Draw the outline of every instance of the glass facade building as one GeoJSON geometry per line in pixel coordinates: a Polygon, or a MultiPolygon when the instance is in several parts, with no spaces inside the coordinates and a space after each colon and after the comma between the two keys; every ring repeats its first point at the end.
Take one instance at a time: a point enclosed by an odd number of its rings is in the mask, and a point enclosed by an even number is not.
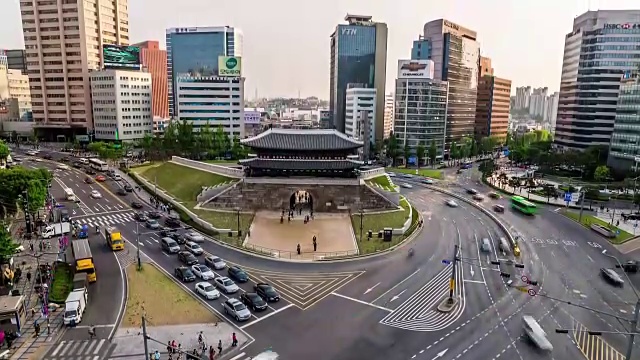
{"type": "Polygon", "coordinates": [[[167,75],[169,94],[169,113],[173,118],[177,114],[175,101],[176,97],[176,78],[189,76],[200,77],[216,77],[218,73],[218,56],[242,56],[242,35],[240,31],[231,27],[220,27],[173,28],[166,31],[167,58],[167,75]]]}
{"type": "MultiPolygon", "coordinates": [[[[341,132],[345,133],[345,113],[346,91],[349,84],[359,84],[367,88],[375,88],[377,94],[385,94],[386,68],[386,62],[387,28],[386,24],[371,22],[371,17],[353,16],[346,16],[347,24],[338,25],[331,37],[330,101],[330,108],[333,127],[341,132]]],[[[375,138],[380,141],[383,137],[384,117],[384,97],[378,97],[376,101],[375,138]]]]}
{"type": "Polygon", "coordinates": [[[616,119],[618,95],[620,88],[620,80],[625,72],[636,68],[640,63],[640,10],[603,10],[586,12],[574,19],[573,30],[565,36],[565,44],[555,131],[555,145],[560,148],[583,150],[590,146],[602,145],[609,146],[616,119]]]}
{"type": "Polygon", "coordinates": [[[637,73],[628,72],[624,75],[620,86],[613,129],[611,137],[608,161],[609,166],[621,172],[625,172],[640,165],[640,78],[637,73]]]}

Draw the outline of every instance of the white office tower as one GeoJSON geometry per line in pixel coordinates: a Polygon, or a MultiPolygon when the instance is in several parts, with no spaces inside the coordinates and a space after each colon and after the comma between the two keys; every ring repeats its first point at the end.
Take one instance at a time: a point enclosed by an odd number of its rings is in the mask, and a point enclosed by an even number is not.
{"type": "Polygon", "coordinates": [[[96,140],[131,141],[141,139],[146,135],[153,135],[153,122],[151,104],[152,89],[151,74],[145,72],[118,70],[104,70],[91,73],[91,88],[93,119],[96,140]]]}
{"type": "Polygon", "coordinates": [[[529,107],[531,93],[531,89],[530,85],[525,87],[520,87],[516,88],[516,92],[515,107],[516,110],[524,109],[528,109],[529,107]]]}
{"type": "Polygon", "coordinates": [[[555,127],[557,117],[557,113],[559,101],[559,92],[555,92],[548,97],[547,108],[544,118],[545,122],[549,122],[552,130],[552,132],[555,127]]]}
{"type": "Polygon", "coordinates": [[[366,148],[365,133],[368,129],[368,133],[369,137],[368,141],[375,144],[375,127],[377,91],[376,88],[365,88],[361,87],[357,84],[348,84],[346,93],[345,108],[345,134],[349,136],[364,142],[366,148]],[[363,124],[365,121],[362,116],[364,110],[368,119],[369,125],[363,124]]]}
{"type": "Polygon", "coordinates": [[[388,139],[393,129],[393,121],[394,107],[395,101],[393,93],[385,95],[384,118],[383,116],[384,124],[384,139],[388,139]]]}
{"type": "Polygon", "coordinates": [[[244,85],[245,79],[241,77],[215,77],[183,75],[175,79],[176,87],[175,92],[177,100],[175,104],[177,119],[185,120],[193,125],[193,131],[197,132],[208,124],[213,129],[220,127],[231,137],[236,136],[243,139],[245,135],[244,116],[244,85]]]}
{"type": "Polygon", "coordinates": [[[546,110],[547,104],[548,99],[547,98],[548,88],[540,88],[534,89],[530,97],[529,112],[530,116],[539,117],[543,118],[546,110]]]}

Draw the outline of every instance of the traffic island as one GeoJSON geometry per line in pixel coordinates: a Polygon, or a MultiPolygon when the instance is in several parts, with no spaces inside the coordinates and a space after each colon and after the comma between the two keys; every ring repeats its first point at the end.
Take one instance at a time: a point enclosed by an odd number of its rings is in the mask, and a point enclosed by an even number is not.
{"type": "Polygon", "coordinates": [[[401,209],[389,211],[375,212],[365,212],[352,214],[351,221],[355,236],[358,241],[358,246],[360,254],[370,254],[386,250],[399,244],[418,229],[419,217],[418,211],[414,209],[406,199],[400,199],[400,205],[401,209]],[[384,228],[393,229],[393,234],[390,241],[385,241],[384,237],[379,237],[379,231],[384,232],[384,228]]]}
{"type": "Polygon", "coordinates": [[[456,297],[452,297],[446,296],[437,307],[438,311],[446,313],[450,312],[458,305],[459,301],[460,300],[456,297]]]}

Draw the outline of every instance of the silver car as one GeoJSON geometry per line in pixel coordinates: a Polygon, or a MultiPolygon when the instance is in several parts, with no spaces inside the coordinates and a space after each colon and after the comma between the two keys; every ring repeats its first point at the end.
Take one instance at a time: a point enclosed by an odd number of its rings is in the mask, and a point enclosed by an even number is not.
{"type": "Polygon", "coordinates": [[[205,241],[204,237],[198,233],[194,232],[189,232],[183,235],[187,241],[197,242],[200,243],[205,241]]]}
{"type": "Polygon", "coordinates": [[[229,294],[237,292],[239,288],[232,280],[227,277],[219,277],[215,279],[214,280],[215,286],[223,291],[224,293],[229,294]]]}
{"type": "Polygon", "coordinates": [[[204,280],[214,279],[215,275],[207,266],[203,265],[195,264],[196,265],[192,265],[192,272],[198,277],[204,280]]]}
{"type": "Polygon", "coordinates": [[[221,270],[226,268],[226,264],[221,258],[212,255],[210,256],[205,257],[205,264],[215,269],[216,270],[221,270]]]}
{"type": "Polygon", "coordinates": [[[238,321],[242,321],[247,320],[251,317],[251,313],[245,305],[237,299],[231,298],[223,303],[223,307],[226,314],[230,315],[238,321]]]}
{"type": "Polygon", "coordinates": [[[201,255],[205,252],[204,251],[199,245],[194,242],[190,241],[187,241],[185,244],[185,249],[195,255],[201,255]]]}
{"type": "Polygon", "coordinates": [[[213,300],[219,298],[221,294],[220,293],[214,286],[207,282],[200,282],[195,285],[195,291],[199,294],[206,298],[208,300],[213,300]]]}

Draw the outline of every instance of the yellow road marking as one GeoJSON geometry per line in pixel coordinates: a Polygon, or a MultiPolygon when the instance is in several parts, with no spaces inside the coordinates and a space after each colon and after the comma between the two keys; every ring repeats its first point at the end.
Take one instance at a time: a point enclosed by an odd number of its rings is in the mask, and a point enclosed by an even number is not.
{"type": "Polygon", "coordinates": [[[588,329],[582,324],[576,321],[575,322],[573,337],[577,346],[587,360],[625,360],[625,356],[610,345],[600,336],[596,335],[591,335],[587,333],[588,329]]]}

